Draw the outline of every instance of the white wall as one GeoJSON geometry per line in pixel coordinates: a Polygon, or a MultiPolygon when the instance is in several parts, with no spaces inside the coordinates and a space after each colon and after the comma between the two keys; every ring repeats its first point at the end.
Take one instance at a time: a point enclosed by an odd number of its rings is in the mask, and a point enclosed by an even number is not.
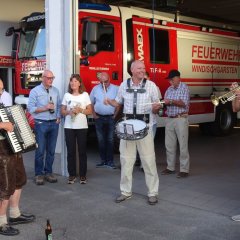
{"type": "Polygon", "coordinates": [[[0,23],[0,56],[11,56],[12,42],[12,36],[8,37],[5,36],[6,30],[10,27],[15,26],[13,27],[17,27],[18,25],[17,23],[13,25],[13,23],[1,22],[0,23]]]}
{"type": "MultiPolygon", "coordinates": [[[[62,99],[65,92],[66,92],[70,77],[73,72],[73,47],[72,26],[73,4],[75,0],[68,1],[60,0],[45,0],[46,26],[46,40],[47,68],[54,72],[55,78],[53,85],[57,87],[59,90],[62,99]]],[[[63,125],[61,123],[59,130],[58,140],[57,142],[56,153],[60,153],[61,163],[54,161],[54,172],[64,175],[67,175],[66,153],[66,149],[64,137],[63,125]]]]}

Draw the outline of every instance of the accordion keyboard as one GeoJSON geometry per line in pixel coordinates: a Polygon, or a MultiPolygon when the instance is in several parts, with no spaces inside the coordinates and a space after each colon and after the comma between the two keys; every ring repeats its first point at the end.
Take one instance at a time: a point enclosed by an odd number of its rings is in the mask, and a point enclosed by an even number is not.
{"type": "Polygon", "coordinates": [[[0,117],[2,122],[6,122],[10,121],[14,124],[14,128],[13,132],[6,132],[6,136],[9,142],[14,153],[21,152],[25,152],[33,149],[36,148],[36,142],[35,137],[29,125],[25,114],[24,111],[20,105],[15,105],[10,107],[0,108],[0,117]]]}

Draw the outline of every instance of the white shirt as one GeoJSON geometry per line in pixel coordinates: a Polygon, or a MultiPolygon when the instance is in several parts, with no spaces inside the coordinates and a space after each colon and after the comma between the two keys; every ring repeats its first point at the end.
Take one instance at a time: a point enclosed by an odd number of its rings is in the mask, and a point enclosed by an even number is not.
{"type": "MultiPolygon", "coordinates": [[[[0,103],[3,103],[5,107],[6,106],[12,106],[12,98],[10,94],[6,91],[4,90],[2,94],[0,96],[0,103]]],[[[0,140],[6,139],[5,138],[1,133],[0,135],[0,140]]]]}
{"type": "MultiPolygon", "coordinates": [[[[65,94],[62,101],[62,105],[66,106],[67,107],[67,111],[70,111],[72,107],[78,106],[83,109],[86,109],[87,106],[91,104],[90,98],[88,93],[87,92],[83,92],[83,93],[76,96],[73,95],[69,93],[65,93],[65,94]]],[[[65,119],[64,128],[75,129],[84,129],[88,128],[87,119],[86,115],[81,113],[80,113],[75,116],[76,117],[72,117],[69,115],[65,116],[65,119]]]]}
{"type": "MultiPolygon", "coordinates": [[[[159,99],[157,87],[153,81],[147,80],[144,89],[146,89],[146,93],[138,93],[137,98],[136,114],[150,114],[150,120],[149,125],[151,126],[156,123],[156,118],[152,112],[152,107],[151,103],[159,102],[159,99]]],[[[134,94],[132,93],[128,93],[127,91],[128,87],[127,84],[127,80],[125,80],[125,81],[121,83],[118,93],[115,99],[119,104],[124,104],[123,113],[126,114],[133,114],[133,102],[134,94]]],[[[142,84],[142,80],[138,86],[133,85],[133,83],[131,79],[130,84],[130,85],[132,89],[140,89],[142,84]]]]}
{"type": "Polygon", "coordinates": [[[4,90],[2,94],[0,96],[0,103],[3,103],[5,107],[6,106],[12,106],[12,98],[10,94],[6,91],[4,90]]]}

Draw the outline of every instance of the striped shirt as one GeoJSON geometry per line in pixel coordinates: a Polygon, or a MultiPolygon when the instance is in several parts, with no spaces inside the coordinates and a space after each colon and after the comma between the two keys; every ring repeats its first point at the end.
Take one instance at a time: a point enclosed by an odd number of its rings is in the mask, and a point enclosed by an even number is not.
{"type": "Polygon", "coordinates": [[[190,95],[188,86],[184,83],[180,82],[179,86],[176,88],[175,88],[172,86],[169,87],[165,93],[164,99],[178,100],[182,100],[185,104],[185,107],[180,107],[173,105],[169,105],[167,106],[167,110],[166,112],[167,116],[175,116],[182,113],[188,113],[189,109],[189,107],[190,95]]]}
{"type": "MultiPolygon", "coordinates": [[[[151,103],[159,102],[158,91],[156,86],[154,82],[147,80],[145,85],[143,89],[147,89],[145,93],[137,93],[137,95],[136,114],[150,114],[150,120],[149,125],[151,126],[153,123],[153,118],[152,107],[151,103]]],[[[127,92],[128,87],[127,84],[127,80],[125,80],[125,81],[121,83],[117,96],[115,99],[118,103],[124,105],[123,112],[125,114],[133,114],[134,102],[134,93],[131,93],[127,92]]],[[[141,89],[142,87],[142,81],[140,82],[138,86],[134,85],[133,86],[132,78],[130,82],[131,89],[141,89]]]]}

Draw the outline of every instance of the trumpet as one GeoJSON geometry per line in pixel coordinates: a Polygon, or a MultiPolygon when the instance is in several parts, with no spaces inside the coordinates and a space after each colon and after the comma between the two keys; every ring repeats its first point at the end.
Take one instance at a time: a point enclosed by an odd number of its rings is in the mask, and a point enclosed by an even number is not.
{"type": "Polygon", "coordinates": [[[220,96],[211,95],[211,100],[214,105],[217,106],[219,105],[219,102],[222,102],[220,103],[225,104],[226,102],[234,100],[236,97],[235,91],[236,91],[240,90],[240,86],[238,86],[236,87],[230,91],[220,96]]]}

